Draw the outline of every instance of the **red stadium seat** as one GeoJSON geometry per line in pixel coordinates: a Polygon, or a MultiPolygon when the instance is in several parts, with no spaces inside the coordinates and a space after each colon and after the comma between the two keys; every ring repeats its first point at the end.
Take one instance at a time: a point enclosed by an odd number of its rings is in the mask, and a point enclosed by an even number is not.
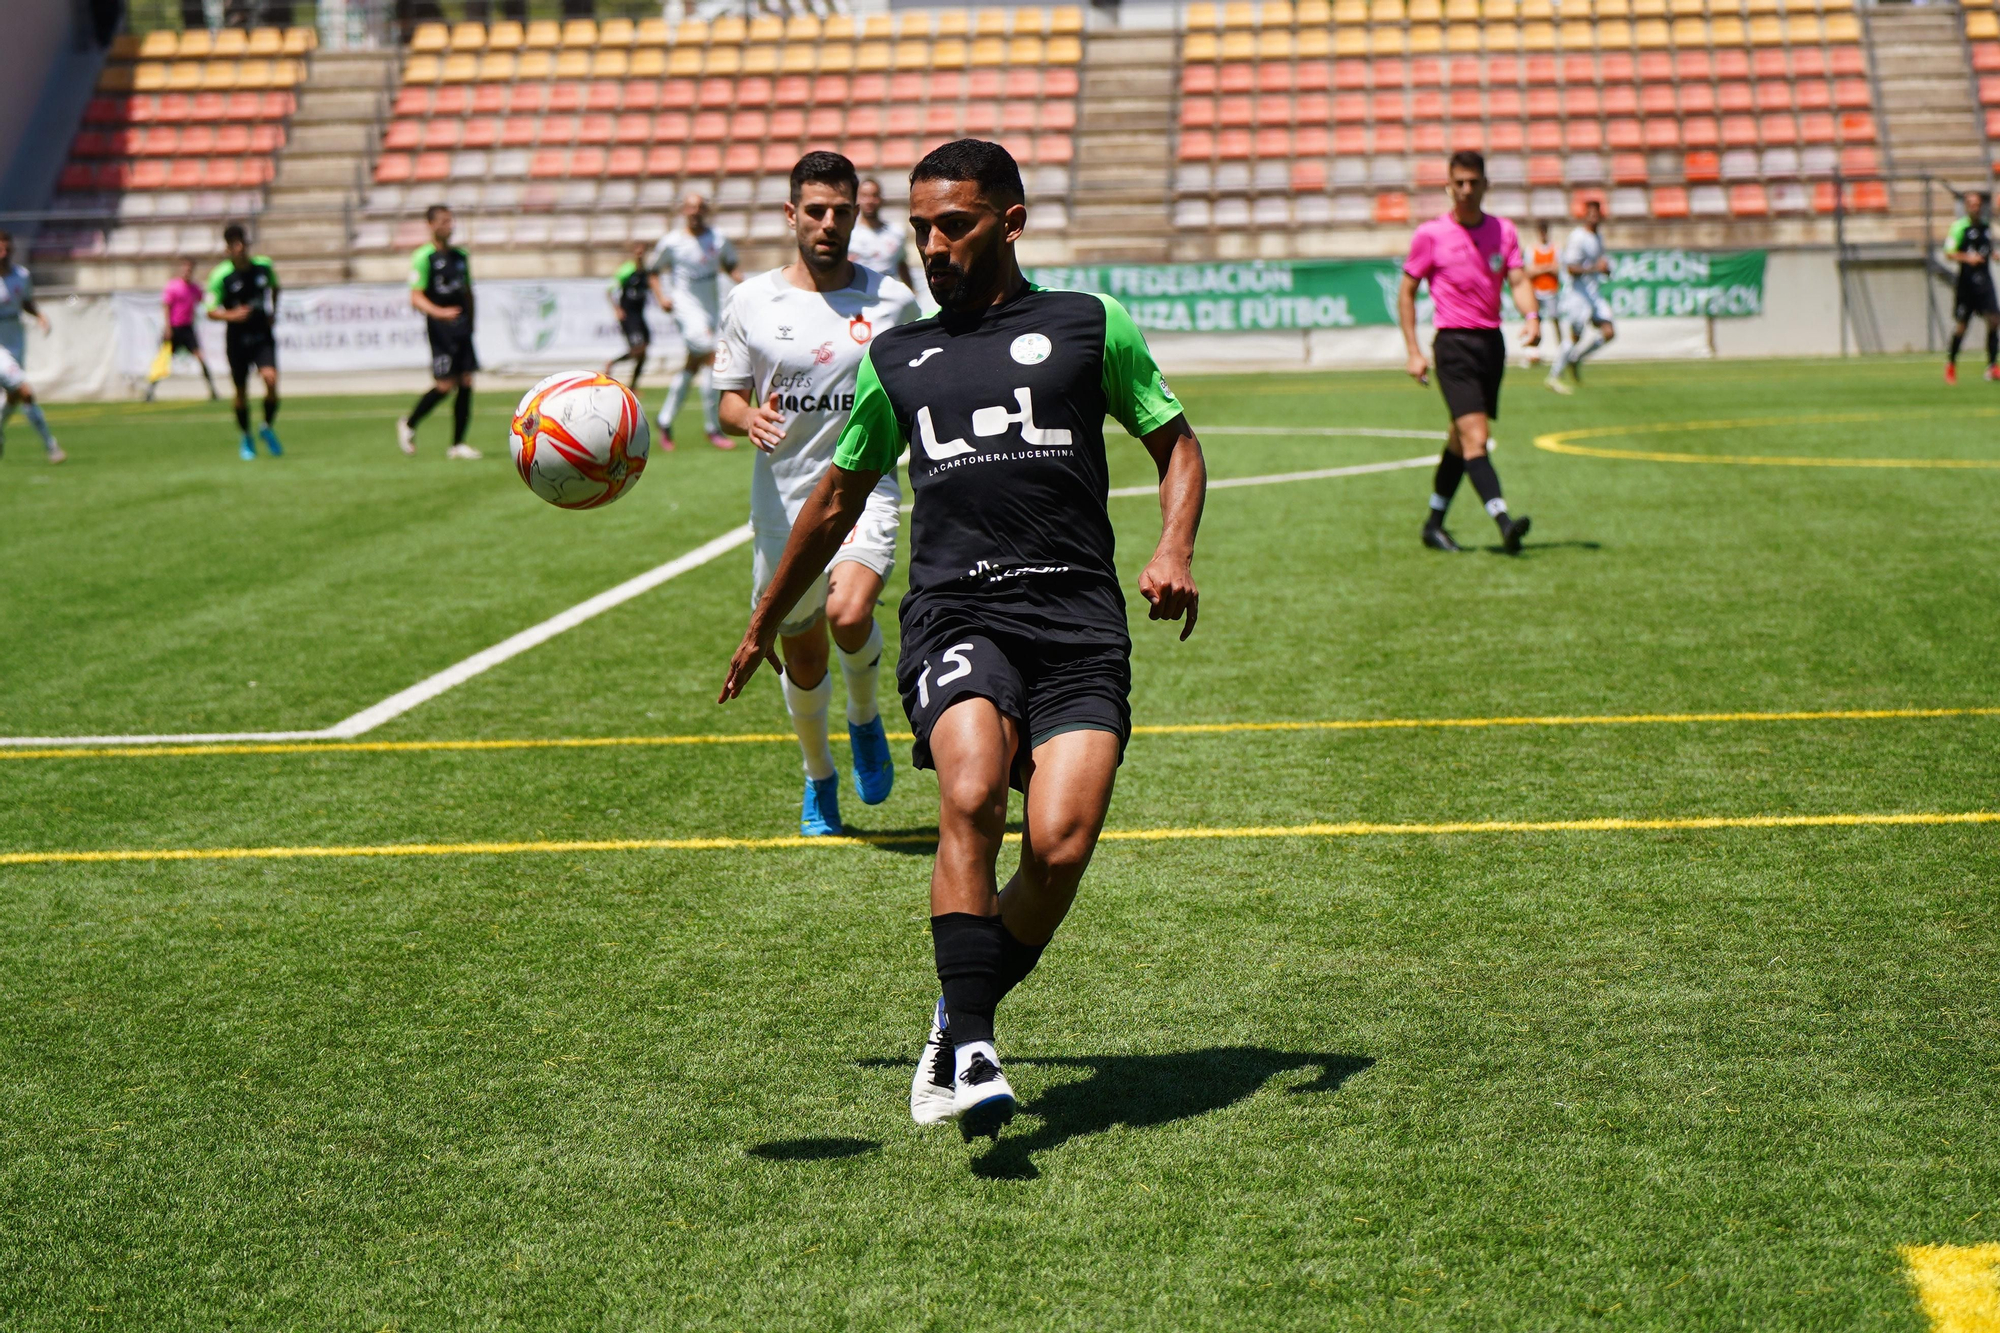
{"type": "Polygon", "coordinates": [[[1497,88],[1489,91],[1487,95],[1487,115],[1493,119],[1515,119],[1522,117],[1524,109],[1522,96],[1518,90],[1511,88],[1497,88]]]}
{"type": "Polygon", "coordinates": [[[768,115],[762,110],[738,110],[729,117],[729,138],[734,141],[760,140],[769,133],[768,115]]]}
{"type": "Polygon", "coordinates": [[[1238,161],[1248,159],[1252,143],[1249,131],[1241,129],[1219,131],[1216,136],[1216,157],[1221,160],[1230,161],[1238,161]]]}
{"type": "Polygon", "coordinates": [[[920,132],[922,120],[920,108],[913,105],[892,104],[885,109],[885,124],[887,132],[892,135],[905,136],[915,135],[920,132]]]}
{"type": "Polygon", "coordinates": [[[1292,157],[1291,137],[1288,130],[1279,128],[1266,128],[1255,131],[1253,139],[1253,152],[1255,157],[1265,160],[1292,157]]]}
{"type": "Polygon", "coordinates": [[[1560,149],[1564,146],[1563,128],[1561,122],[1553,120],[1536,120],[1529,123],[1527,133],[1527,145],[1531,151],[1550,152],[1560,149]]]}
{"type": "Polygon", "coordinates": [[[1447,152],[1444,126],[1437,122],[1426,122],[1415,125],[1411,131],[1410,151],[1420,154],[1442,156],[1447,152]]]}
{"type": "Polygon", "coordinates": [[[1815,45],[1792,48],[1789,53],[1790,72],[1795,77],[1824,77],[1829,71],[1830,65],[1824,48],[1815,45]]]}
{"type": "Polygon", "coordinates": [[[1603,127],[1600,122],[1593,120],[1577,121],[1567,121],[1562,146],[1569,151],[1594,151],[1603,147],[1603,127]]]}
{"type": "Polygon", "coordinates": [[[1517,85],[1522,81],[1521,61],[1511,55],[1493,55],[1488,58],[1486,82],[1489,87],[1495,87],[1517,85]]]}
{"type": "Polygon", "coordinates": [[[1338,124],[1348,124],[1365,123],[1368,118],[1368,100],[1365,94],[1351,92],[1334,94],[1332,105],[1333,121],[1338,124]]]}
{"type": "Polygon", "coordinates": [[[1874,143],[1877,138],[1875,119],[1871,114],[1850,112],[1840,115],[1838,122],[1840,139],[1844,143],[1874,143]]]}
{"type": "Polygon", "coordinates": [[[1697,48],[1676,50],[1673,61],[1674,77],[1681,82],[1708,80],[1713,77],[1713,63],[1707,50],[1697,48]]]}
{"type": "Polygon", "coordinates": [[[171,127],[155,127],[140,131],[134,138],[133,150],[136,155],[166,157],[172,156],[180,151],[184,131],[171,127]]]}
{"type": "Polygon", "coordinates": [[[884,139],[881,150],[881,165],[888,169],[906,169],[914,166],[921,155],[922,150],[917,140],[908,138],[884,139]]]}
{"type": "Polygon", "coordinates": [[[1441,93],[1430,90],[1418,90],[1411,94],[1410,114],[1413,119],[1420,121],[1429,121],[1441,119],[1444,113],[1444,101],[1441,93]]]}
{"type": "Polygon", "coordinates": [[[1337,157],[1348,157],[1365,155],[1367,151],[1367,131],[1360,126],[1336,126],[1333,132],[1333,155],[1337,157]]]}
{"type": "Polygon", "coordinates": [[[1843,174],[1854,177],[1863,176],[1871,176],[1879,173],[1880,167],[1878,156],[1872,147],[1858,147],[1842,148],[1840,155],[1840,167],[1843,174]]]}
{"type": "MultiPolygon", "coordinates": [[[[658,86],[657,106],[662,109],[688,110],[694,107],[696,99],[696,86],[692,81],[684,79],[667,80],[658,86]]],[[[839,76],[831,76],[839,80],[843,98],[845,95],[845,80],[839,76]]]]}
{"type": "Polygon", "coordinates": [[[411,177],[412,183],[432,183],[445,181],[450,175],[450,155],[443,153],[423,153],[416,157],[411,177]]]}
{"type": "Polygon", "coordinates": [[[412,162],[408,155],[399,153],[385,153],[377,159],[373,180],[381,184],[389,184],[406,182],[411,178],[412,162]]]}
{"type": "Polygon", "coordinates": [[[1393,122],[1400,123],[1406,118],[1404,93],[1399,90],[1377,91],[1371,98],[1371,117],[1376,123],[1393,122]]]}
{"type": "Polygon", "coordinates": [[[1789,79],[1765,79],[1756,84],[1754,90],[1756,108],[1761,111],[1789,111],[1793,105],[1793,86],[1789,79]]]}
{"type": "Polygon", "coordinates": [[[1561,185],[1564,179],[1563,164],[1559,157],[1549,156],[1531,156],[1527,164],[1527,181],[1532,186],[1552,186],[1561,185]]]}
{"type": "Polygon", "coordinates": [[[568,175],[568,153],[558,149],[546,149],[535,152],[531,160],[529,175],[531,179],[558,179],[568,175]]]}
{"type": "Polygon", "coordinates": [[[713,175],[722,167],[722,153],[719,146],[709,143],[701,143],[690,145],[686,151],[685,168],[688,173],[695,175],[713,175]]]}
{"type": "MultiPolygon", "coordinates": [[[[1001,110],[999,102],[983,101],[966,102],[960,124],[961,133],[967,136],[990,139],[1001,130],[1001,110]]],[[[1030,123],[1023,126],[1009,127],[1010,132],[1033,128],[1031,116],[1030,123]]],[[[945,109],[933,107],[933,111],[945,109]]],[[[1032,111],[1032,104],[1024,104],[1029,106],[1032,111]]]]}
{"type": "Polygon", "coordinates": [[[1034,162],[1038,165],[1067,165],[1073,160],[1073,144],[1069,135],[1055,134],[1038,135],[1034,142],[1034,162]]]}
{"type": "Polygon", "coordinates": [[[942,140],[949,140],[960,136],[961,126],[960,107],[955,103],[930,105],[924,109],[923,127],[926,134],[942,140]]]}
{"type": "Polygon", "coordinates": [[[560,82],[549,85],[547,108],[552,112],[572,113],[582,110],[586,94],[585,85],[574,82],[560,82]]]}
{"type": "Polygon", "coordinates": [[[1268,62],[1258,65],[1256,71],[1256,86],[1259,92],[1266,93],[1289,92],[1292,87],[1292,67],[1289,63],[1268,62]]]}
{"type": "Polygon", "coordinates": [[[1857,211],[1886,212],[1890,206],[1887,185],[1879,181],[1861,181],[1849,183],[1847,193],[1847,206],[1851,209],[1857,211]]]}
{"type": "Polygon", "coordinates": [[[1729,210],[1732,216],[1740,218],[1760,218],[1769,216],[1770,211],[1769,200],[1763,185],[1754,183],[1732,185],[1728,191],[1729,210]]]}
{"type": "Polygon", "coordinates": [[[1399,155],[1409,151],[1409,141],[1406,127],[1399,123],[1375,125],[1372,135],[1372,152],[1378,155],[1399,155]]]}
{"type": "MultiPolygon", "coordinates": [[[[1293,103],[1294,121],[1302,125],[1327,125],[1331,119],[1331,101],[1325,93],[1304,93],[1297,96],[1293,103]]],[[[1073,106],[1070,113],[1073,120],[1073,106]]]]}
{"type": "Polygon", "coordinates": [[[1227,128],[1246,128],[1253,122],[1253,103],[1249,97],[1224,97],[1218,104],[1215,123],[1219,126],[1227,128]]]}
{"type": "Polygon", "coordinates": [[[1213,135],[1206,131],[1188,131],[1181,133],[1178,154],[1179,160],[1186,162],[1208,161],[1215,156],[1215,147],[1213,135]]]}
{"type": "Polygon", "coordinates": [[[1689,182],[1703,183],[1714,182],[1720,178],[1720,159],[1714,151],[1691,151],[1685,155],[1683,163],[1683,174],[1689,182]]]}
{"type": "Polygon", "coordinates": [[[879,137],[884,131],[884,120],[881,108],[863,105],[855,107],[847,112],[847,135],[861,139],[879,137]]]}
{"type": "Polygon", "coordinates": [[[1747,51],[1739,47],[1719,47],[1714,53],[1714,65],[1715,77],[1719,80],[1747,80],[1750,76],[1751,69],[1747,51]]]}
{"type": "MultiPolygon", "coordinates": [[[[584,104],[584,110],[601,113],[618,111],[622,104],[622,87],[619,83],[599,81],[589,85],[584,104]]],[[[767,99],[769,94],[767,89],[765,93],[767,99]]]]}
{"type": "Polygon", "coordinates": [[[223,94],[216,92],[196,93],[191,101],[187,119],[195,121],[217,121],[224,117],[227,107],[227,99],[223,94]]]}
{"type": "Polygon", "coordinates": [[[1690,147],[1701,148],[1713,148],[1719,143],[1719,126],[1713,118],[1705,117],[1695,117],[1682,121],[1682,142],[1690,147]]]}
{"type": "Polygon", "coordinates": [[[615,126],[615,122],[611,116],[602,114],[590,114],[580,119],[576,142],[583,144],[603,145],[611,142],[615,126]]]}
{"type": "Polygon", "coordinates": [[[90,191],[94,188],[96,177],[96,169],[90,165],[71,163],[63,167],[58,178],[58,189],[66,193],[78,193],[90,191]]]}
{"type": "Polygon", "coordinates": [[[454,118],[443,118],[429,120],[425,125],[422,146],[427,149],[450,149],[458,146],[463,131],[464,121],[454,118]]]}
{"type": "Polygon", "coordinates": [[[500,145],[509,148],[531,147],[539,138],[540,118],[532,116],[512,116],[503,121],[501,126],[500,145]]]}
{"type": "Polygon", "coordinates": [[[839,106],[820,106],[813,109],[807,119],[806,134],[813,139],[839,139],[846,132],[846,115],[839,106]]]}
{"type": "Polygon", "coordinates": [[[1755,104],[1752,87],[1747,82],[1724,82],[1718,86],[1717,101],[1718,108],[1725,113],[1739,114],[1755,109],[1755,104]]]}
{"type": "Polygon", "coordinates": [[[129,99],[125,104],[126,123],[137,124],[152,123],[175,118],[167,113],[166,108],[171,96],[153,95],[140,95],[129,99]]]}
{"type": "Polygon", "coordinates": [[[1665,51],[1652,50],[1639,53],[1636,64],[1638,77],[1643,83],[1671,82],[1674,78],[1673,58],[1665,51]]]}
{"type": "Polygon", "coordinates": [[[1713,86],[1705,83],[1693,83],[1680,86],[1676,91],[1676,99],[1680,112],[1685,115],[1712,113],[1717,108],[1713,86]]]}
{"type": "Polygon", "coordinates": [[[1685,188],[1673,186],[1663,186],[1652,189],[1650,193],[1651,214],[1654,218],[1669,220],[1685,219],[1689,216],[1688,197],[1685,188]]]}
{"type": "Polygon", "coordinates": [[[684,165],[684,150],[679,143],[663,143],[655,145],[648,150],[645,157],[645,174],[654,177],[671,177],[679,175],[684,165]]]}
{"type": "Polygon", "coordinates": [[[537,141],[544,145],[565,145],[574,141],[577,130],[577,117],[569,115],[549,115],[542,118],[537,141]]]}
{"type": "Polygon", "coordinates": [[[1801,110],[1826,110],[1833,105],[1832,85],[1826,80],[1817,78],[1795,80],[1791,87],[1795,105],[1801,110]]]}
{"type": "Polygon", "coordinates": [[[1554,55],[1537,54],[1526,57],[1525,68],[1526,82],[1530,85],[1554,85],[1558,80],[1558,63],[1554,55]]]}
{"type": "Polygon", "coordinates": [[[2000,42],[1979,42],[1972,45],[1972,61],[1974,69],[1982,73],[1993,72],[2000,72],[2000,42]]]}
{"type": "Polygon", "coordinates": [[[1391,58],[1384,58],[1373,61],[1371,68],[1373,86],[1378,89],[1404,87],[1408,76],[1408,68],[1402,60],[1391,58]]]}
{"type": "Polygon", "coordinates": [[[251,147],[250,128],[246,125],[225,125],[217,129],[212,151],[219,156],[241,156],[249,152],[251,147]]]}
{"type": "Polygon", "coordinates": [[[1371,86],[1369,67],[1366,62],[1357,60],[1343,60],[1335,62],[1333,84],[1336,90],[1365,90],[1371,86]]]}
{"type": "Polygon", "coordinates": [[[548,85],[544,83],[526,82],[513,85],[509,94],[507,110],[514,115],[531,115],[541,113],[547,101],[548,85]]]}
{"type": "Polygon", "coordinates": [[[764,145],[761,157],[762,170],[767,174],[787,174],[803,152],[796,140],[774,141],[764,145]]]}
{"type": "Polygon", "coordinates": [[[1865,78],[1868,72],[1866,59],[1858,45],[1829,47],[1828,71],[1837,76],[1865,78]]]}
{"type": "Polygon", "coordinates": [[[471,118],[466,121],[461,143],[463,147],[470,149],[484,149],[496,146],[499,140],[501,122],[495,117],[484,116],[471,118]]]}
{"type": "Polygon", "coordinates": [[[1581,85],[1594,85],[1597,81],[1597,72],[1596,63],[1592,56],[1587,54],[1566,54],[1561,60],[1562,78],[1563,83],[1573,89],[1581,85]]]}
{"type": "Polygon", "coordinates": [[[413,149],[419,145],[423,136],[423,124],[414,120],[397,120],[391,122],[384,134],[383,145],[385,150],[396,151],[413,149]]]}
{"type": "Polygon", "coordinates": [[[1805,113],[1800,118],[1800,133],[1802,142],[1811,145],[1828,145],[1837,141],[1836,122],[1830,113],[1805,113]]]}
{"type": "Polygon", "coordinates": [[[1080,80],[1077,70],[1072,67],[1055,67],[1044,70],[1041,74],[1042,95],[1051,98],[1075,98],[1080,90],[1080,80]]]}
{"type": "Polygon", "coordinates": [[[889,80],[888,95],[890,101],[916,103],[925,101],[926,80],[923,75],[912,72],[904,72],[892,75],[889,80]]]}
{"type": "Polygon", "coordinates": [[[1290,181],[1291,189],[1297,193],[1319,193],[1325,191],[1327,184],[1326,164],[1322,161],[1303,160],[1294,162],[1291,170],[1290,181]]]}
{"type": "Polygon", "coordinates": [[[1246,93],[1252,91],[1255,85],[1254,67],[1248,64],[1229,64],[1222,67],[1220,73],[1220,90],[1225,93],[1246,93]]]}
{"type": "Polygon", "coordinates": [[[1526,140],[1523,126],[1518,120],[1494,121],[1488,126],[1487,141],[1492,151],[1507,153],[1517,152],[1525,147],[1526,140]]]}
{"type": "Polygon", "coordinates": [[[851,97],[855,103],[881,102],[888,98],[889,82],[885,77],[879,74],[863,74],[853,78],[851,97]]]}
{"type": "Polygon", "coordinates": [[[773,111],[770,116],[770,135],[775,139],[796,140],[805,137],[805,116],[803,111],[795,108],[787,108],[773,111]]]}
{"type": "Polygon", "coordinates": [[[1644,142],[1641,122],[1635,119],[1617,119],[1609,122],[1606,126],[1606,142],[1613,150],[1635,150],[1644,147],[1644,142]]]}
{"type": "MultiPolygon", "coordinates": [[[[1003,95],[1012,98],[1031,98],[1041,96],[1068,96],[1044,89],[1041,72],[1031,68],[1017,68],[1006,71],[1004,80],[1003,95]]],[[[1210,78],[1211,87],[1205,91],[1213,92],[1219,88],[1219,79],[1210,78]]],[[[985,71],[975,71],[977,75],[985,71]]]]}
{"type": "Polygon", "coordinates": [[[1448,111],[1452,121],[1477,121],[1484,113],[1484,100],[1480,91],[1476,88],[1454,88],[1449,94],[1448,111]]]}
{"type": "Polygon", "coordinates": [[[172,182],[168,163],[161,160],[141,160],[128,164],[109,164],[98,171],[98,188],[127,188],[135,190],[166,189],[172,182]]]}
{"type": "Polygon", "coordinates": [[[708,143],[721,142],[727,138],[728,126],[728,117],[723,113],[715,111],[702,111],[693,117],[692,138],[697,142],[708,143]]]}
{"type": "Polygon", "coordinates": [[[232,157],[210,158],[204,165],[202,176],[203,187],[209,189],[230,189],[255,185],[261,182],[253,160],[242,160],[232,157]]]}
{"type": "Polygon", "coordinates": [[[70,154],[72,158],[103,158],[111,155],[111,136],[101,131],[83,131],[78,133],[72,143],[70,154]]]}
{"type": "Polygon", "coordinates": [[[628,113],[619,116],[615,123],[613,141],[622,145],[644,145],[652,140],[652,118],[646,115],[628,113]]]}
{"type": "Polygon", "coordinates": [[[1483,64],[1477,59],[1460,56],[1450,60],[1447,69],[1447,81],[1454,87],[1477,88],[1483,81],[1483,64]]]}
{"type": "Polygon", "coordinates": [[[1183,67],[1181,85],[1183,95],[1199,95],[1213,93],[1218,85],[1218,73],[1216,67],[1210,64],[1190,64],[1183,67]]]}
{"type": "Polygon", "coordinates": [[[866,171],[872,170],[880,164],[880,157],[877,143],[871,140],[845,144],[842,149],[859,170],[866,171]]]}
{"type": "Polygon", "coordinates": [[[661,84],[646,80],[632,80],[625,83],[622,100],[622,107],[626,112],[649,111],[657,108],[660,100],[661,84]]]}
{"type": "Polygon", "coordinates": [[[1740,115],[1724,117],[1721,122],[1721,142],[1723,146],[1732,148],[1755,147],[1758,143],[1758,125],[1755,117],[1740,115]]]}
{"type": "Polygon", "coordinates": [[[1290,96],[1280,95],[1260,95],[1255,101],[1254,123],[1259,126],[1289,126],[1293,120],[1293,104],[1290,96]]]}
{"type": "Polygon", "coordinates": [[[1563,100],[1561,95],[1555,88],[1533,88],[1527,93],[1526,102],[1527,115],[1532,119],[1544,119],[1553,120],[1563,115],[1563,100]]]}
{"type": "Polygon", "coordinates": [[[1582,118],[1598,119],[1603,113],[1597,89],[1593,86],[1566,87],[1561,100],[1564,115],[1571,120],[1582,118]]]}
{"type": "Polygon", "coordinates": [[[637,147],[622,146],[613,148],[609,155],[606,173],[608,177],[624,179],[638,177],[645,174],[645,151],[637,147]]]}
{"type": "Polygon", "coordinates": [[[1611,180],[1618,185],[1644,185],[1649,178],[1646,159],[1642,153],[1619,153],[1613,155],[1611,167],[1611,180]]]}
{"type": "Polygon", "coordinates": [[[1448,181],[1447,164],[1433,157],[1418,158],[1415,164],[1415,180],[1418,187],[1431,188],[1442,188],[1448,181]]]}
{"type": "Polygon", "coordinates": [[[1407,66],[1407,77],[1412,87],[1437,87],[1445,82],[1445,68],[1442,61],[1434,57],[1412,57],[1407,66]]]}
{"type": "MultiPolygon", "coordinates": [[[[1834,102],[1837,107],[1844,110],[1866,110],[1871,104],[1868,82],[1863,79],[1841,79],[1836,82],[1834,90],[1834,102]]],[[[1982,92],[1986,81],[1982,80],[1982,92]]]]}
{"type": "Polygon", "coordinates": [[[1324,158],[1329,150],[1329,135],[1325,128],[1317,126],[1302,126],[1294,131],[1294,155],[1300,157],[1313,157],[1324,158]]]}
{"type": "Polygon", "coordinates": [[[100,125],[114,125],[127,123],[129,119],[129,109],[135,98],[92,97],[87,104],[84,118],[85,124],[100,125]]]}
{"type": "Polygon", "coordinates": [[[1408,224],[1410,217],[1409,196],[1399,191],[1376,195],[1374,210],[1374,220],[1379,225],[1397,225],[1408,224]]]}
{"type": "Polygon", "coordinates": [[[1789,113],[1773,113],[1761,117],[1759,121],[1759,131],[1762,143],[1767,146],[1790,146],[1796,144],[1799,136],[1796,119],[1789,113]]]}

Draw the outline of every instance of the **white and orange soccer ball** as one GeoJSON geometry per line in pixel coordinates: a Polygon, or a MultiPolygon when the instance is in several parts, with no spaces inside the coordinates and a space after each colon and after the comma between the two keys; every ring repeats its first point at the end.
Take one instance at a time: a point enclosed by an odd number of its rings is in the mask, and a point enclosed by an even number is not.
{"type": "Polygon", "coordinates": [[[571,371],[548,376],[528,391],[517,405],[510,430],[510,453],[522,479],[540,498],[565,509],[586,509],[607,505],[629,491],[644,471],[650,453],[650,426],[641,404],[627,387],[595,371],[571,371]]]}

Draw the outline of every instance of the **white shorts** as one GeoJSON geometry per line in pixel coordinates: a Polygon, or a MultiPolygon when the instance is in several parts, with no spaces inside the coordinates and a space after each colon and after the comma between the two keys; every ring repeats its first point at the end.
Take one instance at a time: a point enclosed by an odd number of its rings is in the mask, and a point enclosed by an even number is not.
{"type": "Polygon", "coordinates": [[[717,341],[714,319],[698,300],[686,294],[674,294],[671,314],[677,325],[689,355],[707,355],[715,352],[717,341]]]}
{"type": "MultiPolygon", "coordinates": [[[[862,515],[827,568],[849,561],[861,564],[886,580],[894,567],[897,536],[901,517],[898,500],[878,489],[870,495],[862,515]]],[[[790,528],[760,527],[754,533],[752,609],[760,602],[778,566],[790,536],[790,528]]],[[[785,637],[804,633],[823,617],[828,597],[829,579],[824,571],[799,599],[778,632],[785,637]]]]}
{"type": "Polygon", "coordinates": [[[10,393],[22,388],[26,383],[25,373],[20,363],[11,352],[0,346],[0,389],[10,393]]]}
{"type": "Polygon", "coordinates": [[[1536,295],[1539,319],[1544,327],[1552,329],[1557,318],[1557,307],[1560,293],[1550,292],[1538,292],[1536,295]]]}
{"type": "Polygon", "coordinates": [[[1611,309],[1601,293],[1587,294],[1572,286],[1561,294],[1559,309],[1563,320],[1578,328],[1586,324],[1611,324],[1613,320],[1611,309]]]}

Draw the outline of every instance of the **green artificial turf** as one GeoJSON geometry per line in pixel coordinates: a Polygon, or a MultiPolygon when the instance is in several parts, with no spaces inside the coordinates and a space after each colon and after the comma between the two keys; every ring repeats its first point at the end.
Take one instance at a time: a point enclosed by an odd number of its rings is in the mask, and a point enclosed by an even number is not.
{"type": "MultiPolygon", "coordinates": [[[[907,1079],[935,995],[924,901],[936,782],[904,766],[888,804],[843,812],[901,846],[0,866],[0,1322],[10,1329],[1648,1329],[1924,1329],[1898,1247],[2000,1240],[2000,825],[1192,839],[1106,843],[1044,967],[1001,1008],[1000,1045],[1024,1111],[996,1146],[908,1123],[907,1079]]],[[[1928,362],[1594,366],[1569,400],[1510,376],[1496,462],[1514,507],[1536,520],[1528,552],[1421,550],[1426,470],[1213,491],[1196,563],[1205,601],[1193,640],[1136,616],[1134,718],[1141,724],[1996,706],[1993,520],[2000,470],[1713,466],[1561,456],[1531,446],[1540,433],[1699,420],[1759,423],[1582,440],[1591,447],[1724,455],[2000,460],[1986,389],[1940,390],[1928,362]]],[[[279,418],[288,457],[239,463],[227,414],[205,404],[52,408],[71,463],[51,469],[19,438],[0,464],[0,735],[319,729],[743,521],[749,458],[687,443],[609,510],[569,515],[534,501],[503,460],[509,392],[481,394],[476,465],[395,452],[396,399],[296,399],[279,418]]],[[[2000,717],[1138,735],[1109,818],[1114,830],[2000,810],[2000,717]]],[[[796,747],[733,744],[0,759],[0,852],[782,836],[797,829],[796,747]]],[[[725,709],[712,701],[748,608],[749,553],[742,548],[471,680],[367,736],[385,741],[753,734],[786,730],[772,679],[725,709]]],[[[1334,467],[1432,452],[1422,439],[1228,434],[1227,426],[1437,428],[1442,406],[1399,376],[1175,377],[1219,479],[1334,467]]],[[[1129,598],[1159,525],[1155,504],[1113,499],[1129,598]]],[[[1143,484],[1151,465],[1113,428],[1112,484],[1143,484]]],[[[1452,526],[1468,547],[1496,543],[1467,486],[1452,526]]]]}

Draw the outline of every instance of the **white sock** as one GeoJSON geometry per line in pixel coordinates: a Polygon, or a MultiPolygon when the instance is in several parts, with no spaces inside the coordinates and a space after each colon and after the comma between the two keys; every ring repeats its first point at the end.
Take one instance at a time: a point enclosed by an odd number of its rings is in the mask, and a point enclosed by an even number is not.
{"type": "Polygon", "coordinates": [[[56,450],[57,444],[39,403],[28,403],[23,406],[23,413],[40,436],[47,450],[52,453],[56,450]]]}
{"type": "Polygon", "coordinates": [[[660,416],[670,428],[678,416],[685,397],[694,377],[694,371],[684,366],[669,388],[666,400],[660,416]]]}
{"type": "Polygon", "coordinates": [[[1605,340],[1601,332],[1596,326],[1592,325],[1581,335],[1573,346],[1571,361],[1578,364],[1605,344],[1605,340]]]}
{"type": "Polygon", "coordinates": [[[832,693],[831,672],[827,673],[818,684],[810,689],[802,689],[795,684],[788,671],[782,678],[785,703],[802,750],[804,769],[809,777],[819,781],[832,776],[836,771],[829,740],[828,718],[832,693]]]}
{"type": "Polygon", "coordinates": [[[1558,381],[1564,369],[1574,357],[1577,342],[1573,340],[1563,347],[1553,361],[1547,378],[1552,382],[1558,381]]]}
{"type": "Polygon", "coordinates": [[[847,719],[850,725],[863,725],[878,717],[877,686],[883,641],[879,625],[871,623],[871,634],[860,651],[850,653],[836,644],[847,693],[847,719]]]}
{"type": "Polygon", "coordinates": [[[699,373],[698,383],[705,428],[710,435],[720,435],[722,431],[719,415],[719,392],[714,385],[711,367],[704,366],[699,373]]]}

